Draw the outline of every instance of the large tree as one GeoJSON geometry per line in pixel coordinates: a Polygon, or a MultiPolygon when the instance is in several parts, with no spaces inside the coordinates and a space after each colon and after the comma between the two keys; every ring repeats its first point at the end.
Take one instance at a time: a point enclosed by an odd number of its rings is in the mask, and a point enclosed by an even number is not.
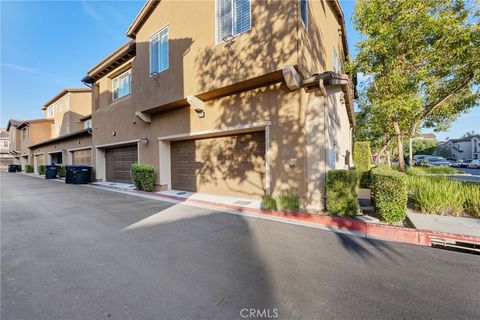
{"type": "Polygon", "coordinates": [[[353,65],[355,71],[368,75],[370,79],[361,92],[364,96],[364,100],[359,106],[361,111],[370,113],[367,117],[376,129],[381,124],[382,134],[377,134],[384,141],[395,140],[401,169],[405,170],[403,146],[403,139],[415,136],[418,129],[423,127],[441,130],[446,128],[461,114],[478,103],[480,95],[478,88],[480,81],[480,41],[479,8],[478,4],[461,0],[357,0],[353,20],[356,29],[360,31],[364,37],[357,45],[359,51],[353,65]]]}

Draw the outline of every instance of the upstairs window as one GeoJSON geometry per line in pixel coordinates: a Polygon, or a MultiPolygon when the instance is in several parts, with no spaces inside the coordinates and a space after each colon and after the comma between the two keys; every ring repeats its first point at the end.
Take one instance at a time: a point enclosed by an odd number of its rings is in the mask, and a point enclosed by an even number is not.
{"type": "Polygon", "coordinates": [[[131,69],[127,71],[118,76],[112,80],[112,100],[114,101],[118,99],[131,93],[131,69]]]}
{"type": "Polygon", "coordinates": [[[300,2],[300,15],[303,22],[306,27],[308,26],[308,0],[299,0],[300,2]]]}
{"type": "Polygon", "coordinates": [[[86,120],[84,122],[84,129],[91,128],[92,128],[92,120],[90,119],[86,120]]]}
{"type": "Polygon", "coordinates": [[[169,69],[169,58],[168,35],[168,25],[150,38],[150,75],[154,76],[165,70],[169,69]]]}
{"type": "Polygon", "coordinates": [[[333,50],[333,68],[334,72],[338,73],[342,73],[341,63],[340,62],[339,57],[335,48],[333,50]]]}
{"type": "Polygon", "coordinates": [[[234,36],[247,31],[251,29],[251,0],[216,0],[216,6],[217,10],[216,14],[217,22],[217,42],[220,42],[227,37],[231,35],[234,36]]]}
{"type": "Polygon", "coordinates": [[[51,105],[49,107],[48,105],[47,112],[47,117],[49,118],[53,118],[54,116],[54,107],[55,106],[51,105]]]}

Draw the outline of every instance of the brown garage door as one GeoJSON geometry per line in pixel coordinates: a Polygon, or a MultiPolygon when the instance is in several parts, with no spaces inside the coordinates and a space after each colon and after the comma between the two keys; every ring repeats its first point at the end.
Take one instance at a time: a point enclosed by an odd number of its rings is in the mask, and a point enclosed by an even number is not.
{"type": "Polygon", "coordinates": [[[132,163],[136,163],[138,161],[137,154],[137,148],[136,144],[131,146],[125,146],[112,148],[106,150],[106,175],[107,181],[127,182],[131,182],[131,178],[130,169],[132,163]]]}
{"type": "Polygon", "coordinates": [[[86,150],[81,150],[73,151],[72,156],[73,164],[80,164],[87,165],[91,165],[91,149],[84,149],[86,150]]]}
{"type": "Polygon", "coordinates": [[[35,156],[37,167],[41,165],[45,165],[45,155],[43,154],[39,154],[41,155],[35,155],[35,156]]]}
{"type": "Polygon", "coordinates": [[[171,161],[172,171],[171,176],[173,189],[180,190],[211,193],[242,197],[255,198],[264,194],[265,166],[265,135],[263,131],[252,133],[203,139],[171,142],[171,161]]]}

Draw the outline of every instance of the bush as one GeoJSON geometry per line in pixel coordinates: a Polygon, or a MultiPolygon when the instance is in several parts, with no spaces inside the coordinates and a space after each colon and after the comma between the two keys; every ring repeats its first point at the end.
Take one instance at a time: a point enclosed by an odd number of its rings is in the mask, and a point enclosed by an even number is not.
{"type": "Polygon", "coordinates": [[[474,216],[480,216],[480,186],[467,184],[449,179],[444,177],[417,177],[409,177],[409,189],[413,203],[418,206],[421,212],[442,215],[451,215],[458,216],[464,212],[474,216]]]}
{"type": "Polygon", "coordinates": [[[279,210],[284,211],[298,211],[300,207],[299,197],[290,191],[287,192],[282,194],[277,197],[277,201],[276,202],[279,210]]]}
{"type": "Polygon", "coordinates": [[[480,185],[472,184],[465,184],[463,188],[463,192],[465,196],[464,208],[466,212],[467,213],[475,217],[480,218],[480,185]]]}
{"type": "Polygon", "coordinates": [[[270,195],[264,195],[266,196],[262,196],[261,207],[262,209],[271,210],[277,210],[277,204],[275,198],[270,195]]]}
{"type": "Polygon", "coordinates": [[[407,176],[400,172],[394,170],[381,168],[373,168],[372,173],[373,193],[375,202],[375,206],[380,215],[382,220],[391,223],[403,221],[406,216],[407,194],[407,176]]]}
{"type": "Polygon", "coordinates": [[[34,171],[34,169],[32,165],[27,164],[25,167],[25,172],[28,173],[33,173],[34,171]]]}
{"type": "Polygon", "coordinates": [[[65,167],[64,165],[58,165],[58,176],[61,177],[65,177],[66,174],[65,167]]]}
{"type": "Polygon", "coordinates": [[[371,158],[371,153],[370,142],[366,141],[356,141],[354,144],[354,150],[353,154],[355,169],[359,175],[359,179],[360,187],[365,188],[370,185],[370,180],[371,158]]]}
{"type": "Polygon", "coordinates": [[[135,163],[131,165],[131,173],[132,179],[137,189],[146,191],[151,192],[154,190],[155,182],[155,170],[153,166],[146,164],[139,164],[135,163]]]}
{"type": "Polygon", "coordinates": [[[344,170],[329,170],[327,174],[326,186],[327,208],[329,214],[343,216],[355,216],[358,211],[358,195],[357,191],[358,179],[358,173],[354,171],[344,170]]]}
{"type": "Polygon", "coordinates": [[[38,167],[38,171],[39,175],[45,175],[45,165],[39,165],[38,167]]]}
{"type": "Polygon", "coordinates": [[[451,167],[445,166],[437,166],[435,167],[409,167],[406,172],[409,175],[413,175],[432,174],[455,174],[459,173],[457,170],[451,167]]]}

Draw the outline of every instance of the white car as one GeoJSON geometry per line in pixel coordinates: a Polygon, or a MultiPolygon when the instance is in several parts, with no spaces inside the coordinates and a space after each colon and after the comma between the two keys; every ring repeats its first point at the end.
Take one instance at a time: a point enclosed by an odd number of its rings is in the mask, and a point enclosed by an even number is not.
{"type": "Polygon", "coordinates": [[[475,159],[473,160],[469,163],[467,167],[469,168],[473,168],[478,169],[480,168],[480,159],[475,159]]]}

